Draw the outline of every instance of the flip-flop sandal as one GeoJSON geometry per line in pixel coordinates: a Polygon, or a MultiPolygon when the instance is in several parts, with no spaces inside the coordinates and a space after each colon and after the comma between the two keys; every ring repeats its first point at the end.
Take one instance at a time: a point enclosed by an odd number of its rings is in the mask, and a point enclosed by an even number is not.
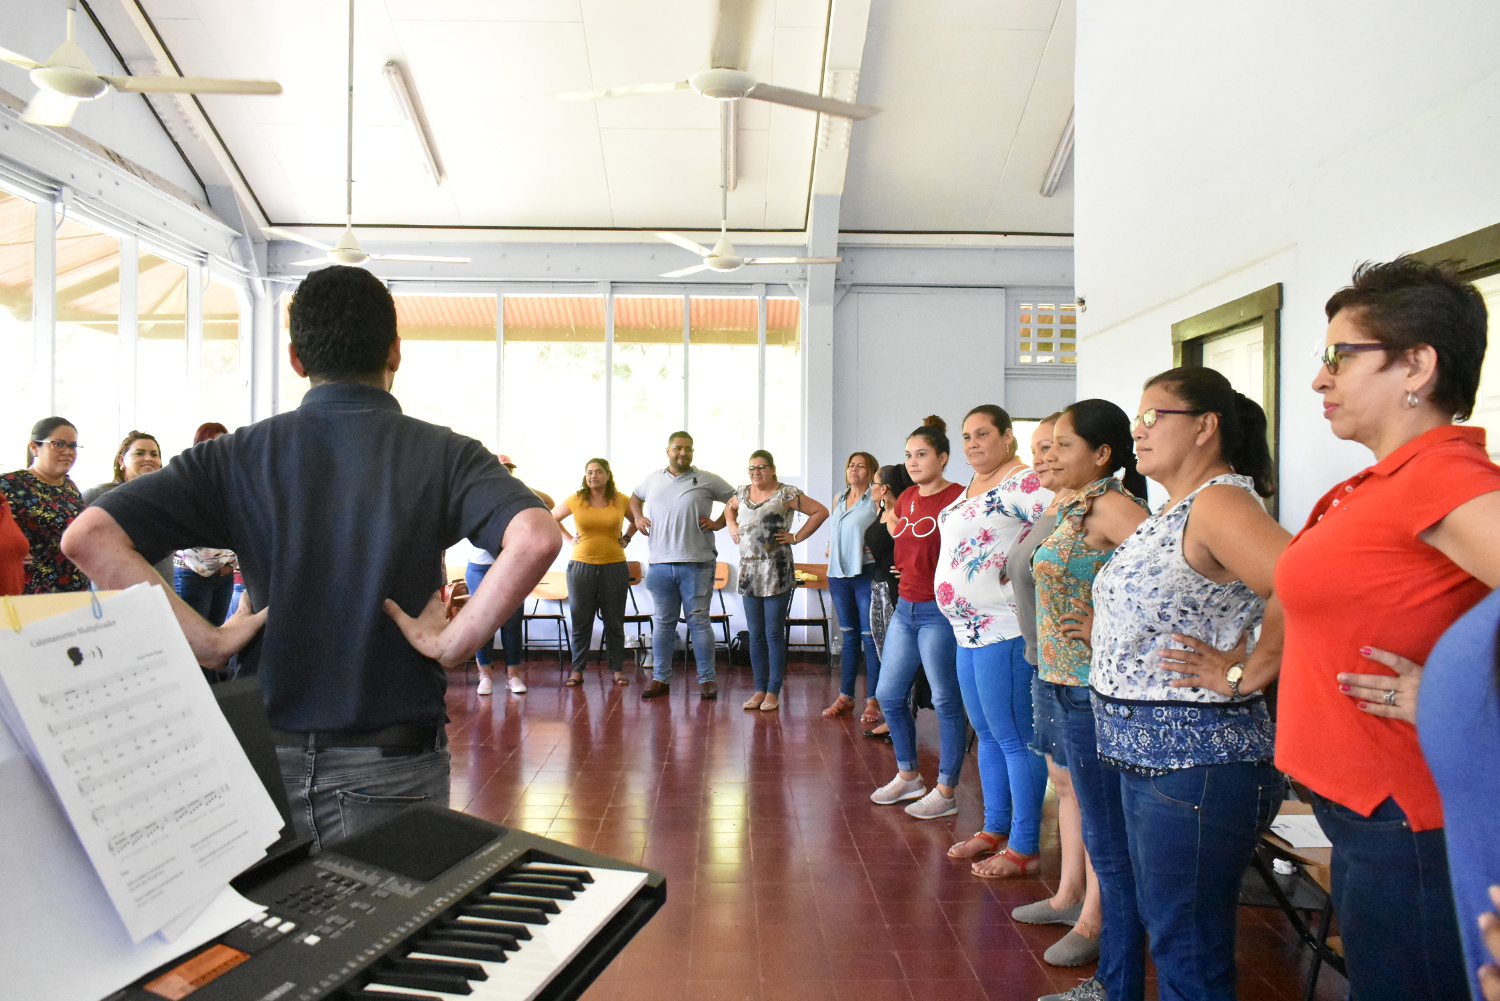
{"type": "Polygon", "coordinates": [[[565,682],[565,685],[569,687],[576,687],[581,685],[583,681],[581,673],[574,672],[565,682]]]}
{"type": "Polygon", "coordinates": [[[630,683],[629,679],[621,675],[613,678],[613,684],[620,687],[628,686],[630,683]]]}
{"type": "Polygon", "coordinates": [[[851,712],[854,705],[853,699],[847,696],[841,694],[833,704],[823,710],[821,715],[826,718],[834,718],[851,712]]]}
{"type": "Polygon", "coordinates": [[[965,840],[954,844],[947,850],[948,858],[964,860],[975,860],[998,852],[1005,837],[981,830],[965,840]],[[980,842],[981,846],[974,850],[967,850],[970,843],[976,841],[980,842]]]}

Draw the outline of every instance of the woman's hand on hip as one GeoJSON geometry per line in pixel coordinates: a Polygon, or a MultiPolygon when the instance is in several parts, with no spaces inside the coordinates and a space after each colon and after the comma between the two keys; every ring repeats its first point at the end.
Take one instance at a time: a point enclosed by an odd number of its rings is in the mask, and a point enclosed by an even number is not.
{"type": "Polygon", "coordinates": [[[1364,647],[1359,651],[1363,656],[1391,669],[1397,675],[1340,673],[1337,678],[1341,692],[1356,700],[1360,709],[1369,714],[1415,723],[1419,690],[1424,666],[1401,656],[1374,647],[1364,647]]]}
{"type": "Polygon", "coordinates": [[[1242,634],[1236,647],[1230,651],[1222,651],[1195,638],[1173,633],[1173,639],[1180,647],[1161,650],[1160,663],[1164,669],[1183,676],[1168,683],[1173,688],[1201,688],[1226,696],[1234,696],[1227,679],[1227,672],[1237,664],[1245,665],[1247,658],[1249,632],[1242,634]]]}

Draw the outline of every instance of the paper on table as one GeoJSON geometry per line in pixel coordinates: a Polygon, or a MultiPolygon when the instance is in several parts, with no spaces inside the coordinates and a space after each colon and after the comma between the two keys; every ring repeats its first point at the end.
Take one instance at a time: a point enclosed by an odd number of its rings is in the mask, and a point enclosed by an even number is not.
{"type": "Polygon", "coordinates": [[[127,985],[151,971],[243,922],[264,916],[264,909],[224,886],[202,914],[170,944],[155,936],[134,944],[49,786],[13,741],[9,729],[0,724],[0,859],[0,872],[5,873],[5,901],[0,910],[0,995],[31,1001],[96,1001],[127,985]]]}
{"type": "Polygon", "coordinates": [[[1331,842],[1323,832],[1315,816],[1308,814],[1282,814],[1277,816],[1271,825],[1271,831],[1295,848],[1331,848],[1331,842]]]}
{"type": "Polygon", "coordinates": [[[98,619],[88,606],[28,625],[21,633],[0,629],[0,699],[8,699],[7,720],[17,720],[108,894],[134,942],[138,942],[170,923],[258,859],[277,836],[281,819],[218,709],[163,593],[157,587],[136,587],[104,601],[98,619]]]}

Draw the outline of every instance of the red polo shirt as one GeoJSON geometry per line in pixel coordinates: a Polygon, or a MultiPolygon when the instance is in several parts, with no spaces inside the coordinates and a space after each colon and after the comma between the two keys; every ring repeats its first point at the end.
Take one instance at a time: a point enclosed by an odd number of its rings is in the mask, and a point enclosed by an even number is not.
{"type": "Polygon", "coordinates": [[[1338,686],[1337,673],[1393,674],[1359,654],[1360,647],[1373,646],[1424,664],[1438,637],[1491,590],[1418,537],[1461,504],[1500,488],[1500,470],[1486,455],[1484,429],[1450,425],[1426,432],[1326,494],[1276,565],[1275,591],[1284,609],[1286,626],[1277,727],[1276,766],[1316,792],[1365,816],[1390,797],[1404,810],[1414,831],[1443,827],[1440,798],[1411,723],[1366,714],[1338,686]]]}

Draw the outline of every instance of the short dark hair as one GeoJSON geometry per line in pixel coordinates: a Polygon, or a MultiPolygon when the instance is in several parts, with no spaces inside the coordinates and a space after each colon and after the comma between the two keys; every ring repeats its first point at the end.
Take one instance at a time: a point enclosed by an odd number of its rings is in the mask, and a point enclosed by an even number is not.
{"type": "Polygon", "coordinates": [[[1351,310],[1350,319],[1385,348],[1388,368],[1399,356],[1422,345],[1430,345],[1437,353],[1437,379],[1430,398],[1434,405],[1461,421],[1471,417],[1487,343],[1487,310],[1482,296],[1472,284],[1459,277],[1452,263],[1428,264],[1407,255],[1386,263],[1363,262],[1354,271],[1351,284],[1335,293],[1327,302],[1324,310],[1330,322],[1341,310],[1351,310]]]}
{"type": "Polygon", "coordinates": [[[26,466],[30,466],[35,456],[32,450],[32,445],[39,441],[47,440],[51,434],[61,427],[66,426],[74,428],[76,434],[76,427],[71,421],[59,416],[51,416],[42,419],[34,424],[31,430],[27,446],[26,466]]]}
{"type": "Polygon", "coordinates": [[[1091,448],[1110,447],[1109,465],[1104,469],[1107,475],[1123,468],[1123,484],[1132,494],[1142,498],[1146,497],[1147,486],[1145,478],[1138,470],[1129,418],[1121,408],[1109,401],[1095,398],[1078,401],[1067,407],[1059,417],[1068,416],[1076,432],[1091,448]]]}
{"type": "MultiPolygon", "coordinates": [[[[1013,421],[1008,412],[998,405],[988,404],[981,404],[971,409],[965,416],[965,422],[969,416],[977,414],[983,415],[1002,435],[1007,431],[1013,431],[1013,421]]],[[[1012,458],[1019,453],[1019,440],[1014,437],[1011,452],[1012,458]]]]}
{"type": "Polygon", "coordinates": [[[132,430],[123,439],[118,448],[113,460],[113,482],[117,484],[125,482],[123,463],[123,458],[133,443],[138,440],[151,440],[160,450],[160,444],[154,435],[142,431],[132,430]]]}
{"type": "Polygon", "coordinates": [[[1276,488],[1274,464],[1267,439],[1267,417],[1261,406],[1233,388],[1226,376],[1217,370],[1205,367],[1178,367],[1159,374],[1146,382],[1143,389],[1162,386],[1196,412],[1217,414],[1221,457],[1235,473],[1250,477],[1255,483],[1256,491],[1263,497],[1271,497],[1276,488]]]}
{"type": "Polygon", "coordinates": [[[309,378],[318,381],[354,381],[383,374],[390,348],[397,335],[396,309],[392,295],[381,281],[362,267],[332,266],[313,271],[301,282],[289,306],[290,339],[309,378]]]}
{"type": "Polygon", "coordinates": [[[690,444],[693,443],[693,436],[688,432],[684,430],[676,431],[669,435],[668,443],[669,447],[672,441],[680,438],[688,440],[690,444]]]}

